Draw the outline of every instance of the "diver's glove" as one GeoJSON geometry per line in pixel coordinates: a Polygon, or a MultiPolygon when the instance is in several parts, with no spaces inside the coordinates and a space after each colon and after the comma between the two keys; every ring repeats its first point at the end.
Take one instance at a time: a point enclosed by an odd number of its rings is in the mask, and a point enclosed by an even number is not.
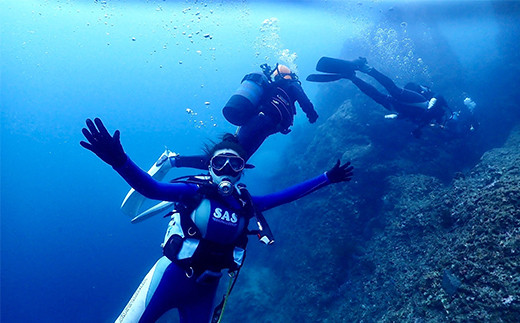
{"type": "Polygon", "coordinates": [[[309,121],[311,124],[315,123],[318,118],[318,114],[314,111],[313,111],[309,113],[307,113],[307,117],[309,121]]]}
{"type": "Polygon", "coordinates": [[[87,119],[86,122],[88,129],[84,128],[83,127],[82,132],[88,142],[83,141],[79,142],[81,146],[91,151],[108,164],[114,167],[122,166],[126,162],[127,158],[120,142],[120,133],[117,129],[112,136],[111,136],[102,122],[99,118],[95,118],[93,123],[91,119],[87,119]]]}
{"type": "Polygon", "coordinates": [[[331,183],[336,183],[344,181],[350,181],[353,175],[353,167],[350,162],[346,162],[346,163],[340,166],[340,161],[339,158],[336,164],[335,164],[333,168],[325,173],[327,177],[331,183]]]}

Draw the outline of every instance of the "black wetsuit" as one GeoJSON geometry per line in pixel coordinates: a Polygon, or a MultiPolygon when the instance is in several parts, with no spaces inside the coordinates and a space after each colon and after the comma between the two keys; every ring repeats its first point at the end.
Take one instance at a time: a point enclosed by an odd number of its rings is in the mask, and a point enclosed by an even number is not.
{"type": "MultiPolygon", "coordinates": [[[[274,82],[270,83],[260,101],[259,112],[238,129],[237,137],[239,143],[246,151],[248,160],[252,156],[265,140],[270,135],[280,132],[284,134],[289,133],[296,113],[295,102],[297,102],[311,123],[315,121],[318,116],[312,103],[305,93],[299,81],[288,79],[281,79],[274,82]]],[[[174,167],[187,167],[208,170],[209,160],[204,156],[179,156],[175,158],[174,167]]]]}
{"type": "Polygon", "coordinates": [[[295,102],[299,102],[298,103],[311,122],[317,118],[317,115],[313,105],[300,85],[299,81],[284,79],[280,79],[270,84],[263,97],[259,109],[259,113],[250,119],[247,123],[240,127],[237,136],[240,144],[247,152],[248,158],[252,156],[268,136],[280,132],[284,134],[288,133],[293,123],[294,117],[296,113],[295,102]]]}
{"type": "Polygon", "coordinates": [[[376,80],[388,91],[389,95],[381,93],[373,86],[355,76],[350,78],[353,83],[364,93],[390,111],[398,113],[398,117],[410,120],[415,123],[420,127],[422,127],[433,121],[441,124],[445,115],[445,111],[442,104],[436,104],[428,110],[430,100],[431,99],[417,92],[397,87],[392,80],[373,68],[367,74],[371,76],[376,80]]]}

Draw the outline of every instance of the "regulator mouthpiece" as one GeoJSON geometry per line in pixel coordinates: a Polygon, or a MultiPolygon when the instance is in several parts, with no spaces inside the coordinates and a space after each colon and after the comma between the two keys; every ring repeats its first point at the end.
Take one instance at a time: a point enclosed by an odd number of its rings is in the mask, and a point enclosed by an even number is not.
{"type": "Polygon", "coordinates": [[[222,180],[218,185],[218,192],[223,196],[227,196],[231,195],[233,190],[233,186],[231,182],[226,180],[222,180]]]}

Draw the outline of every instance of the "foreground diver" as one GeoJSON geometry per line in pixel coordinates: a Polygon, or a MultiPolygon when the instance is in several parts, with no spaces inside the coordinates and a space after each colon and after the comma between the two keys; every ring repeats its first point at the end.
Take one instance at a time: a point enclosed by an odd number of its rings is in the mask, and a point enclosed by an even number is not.
{"type": "MultiPolygon", "coordinates": [[[[295,102],[299,104],[311,124],[316,122],[318,116],[312,103],[306,95],[296,74],[285,65],[277,64],[273,70],[266,64],[262,64],[262,73],[250,73],[243,78],[240,86],[229,100],[223,109],[223,114],[227,121],[239,127],[236,134],[239,144],[246,150],[245,160],[249,159],[269,136],[276,133],[288,134],[293,123],[296,112],[295,102]]],[[[209,161],[202,156],[181,156],[174,154],[169,157],[173,167],[188,167],[202,169],[207,169],[209,161]]]]}
{"type": "Polygon", "coordinates": [[[168,229],[163,246],[163,254],[145,278],[116,322],[154,322],[173,307],[178,309],[181,323],[192,322],[210,322],[217,288],[224,269],[232,273],[240,269],[245,253],[249,219],[260,216],[261,212],[298,199],[331,183],[350,181],[353,173],[349,162],[340,166],[339,160],[332,169],[316,177],[276,193],[260,196],[251,196],[242,184],[237,183],[241,177],[244,169],[246,152],[232,135],[227,136],[207,152],[207,156],[210,161],[207,175],[180,182],[164,183],[157,181],[133,163],[125,153],[120,142],[120,133],[117,129],[111,136],[100,119],[86,120],[87,128],[81,129],[88,142],[80,141],[81,146],[91,151],[117,171],[132,187],[145,196],[152,199],[178,202],[168,229]]]}
{"type": "Polygon", "coordinates": [[[416,128],[411,133],[417,138],[421,136],[421,129],[425,126],[434,122],[443,127],[447,119],[447,103],[443,96],[434,94],[429,87],[410,82],[404,88],[400,88],[389,78],[374,68],[368,65],[366,59],[362,57],[353,61],[349,61],[326,57],[322,57],[318,63],[316,69],[322,72],[331,73],[333,74],[312,74],[306,80],[317,82],[328,82],[337,80],[343,78],[349,79],[364,93],[388,110],[397,113],[386,116],[389,118],[393,118],[397,117],[409,120],[416,124],[416,128]],[[374,87],[356,76],[356,70],[366,74],[372,77],[377,81],[388,91],[389,95],[381,93],[374,87]]]}

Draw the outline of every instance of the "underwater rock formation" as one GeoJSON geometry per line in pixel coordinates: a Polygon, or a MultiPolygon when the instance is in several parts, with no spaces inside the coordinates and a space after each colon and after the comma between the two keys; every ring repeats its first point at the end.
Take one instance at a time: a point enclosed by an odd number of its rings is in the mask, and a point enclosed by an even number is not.
{"type": "MultiPolygon", "coordinates": [[[[520,139],[520,129],[516,128],[504,146],[485,153],[480,162],[466,175],[461,174],[448,188],[433,184],[432,178],[407,178],[397,177],[390,179],[394,188],[386,197],[389,205],[385,212],[389,222],[384,231],[372,240],[366,248],[369,261],[377,262],[377,269],[370,280],[373,284],[392,281],[396,291],[392,297],[392,306],[383,311],[385,315],[375,319],[383,321],[411,321],[421,319],[430,322],[461,321],[513,322],[520,317],[520,273],[519,269],[520,227],[520,153],[518,146],[520,139]],[[460,281],[460,286],[450,286],[445,280],[460,281]],[[443,278],[448,270],[450,278],[443,278]],[[430,198],[423,198],[426,191],[430,198]]],[[[369,292],[365,286],[364,291],[369,292]]]]}
{"type": "Polygon", "coordinates": [[[332,186],[268,215],[278,242],[268,251],[252,250],[260,257],[245,267],[232,303],[247,299],[255,301],[246,308],[229,309],[231,318],[254,322],[446,322],[459,321],[514,322],[520,315],[520,139],[520,127],[513,130],[503,147],[487,151],[475,166],[466,172],[452,173],[454,179],[449,183],[428,167],[442,168],[450,163],[450,154],[441,147],[434,153],[408,139],[401,138],[407,145],[391,147],[397,152],[387,151],[380,143],[385,140],[355,129],[364,125],[363,114],[353,113],[353,105],[346,101],[321,127],[305,152],[292,152],[295,158],[288,162],[287,169],[300,168],[300,172],[285,172],[280,187],[328,169],[336,157],[353,158],[356,169],[355,182],[332,186]],[[331,147],[342,147],[338,156],[330,155],[331,147]],[[423,153],[429,158],[419,158],[423,153]]]}
{"type": "MultiPolygon", "coordinates": [[[[481,94],[480,128],[473,132],[453,133],[435,128],[426,128],[420,141],[410,136],[413,125],[383,118],[386,111],[368,99],[349,82],[336,82],[323,89],[316,104],[321,114],[316,131],[295,127],[291,136],[294,145],[284,155],[286,163],[272,181],[275,188],[282,188],[328,170],[338,158],[352,160],[356,175],[351,183],[329,186],[305,198],[266,213],[277,242],[267,249],[250,242],[249,252],[254,255],[244,268],[230,303],[247,305],[228,308],[229,321],[271,322],[518,322],[520,308],[520,127],[512,129],[520,119],[516,99],[518,92],[510,87],[518,78],[518,24],[495,3],[501,22],[499,42],[504,56],[483,70],[477,69],[466,75],[458,74],[457,57],[438,57],[443,61],[432,64],[444,73],[432,71],[431,81],[439,92],[455,98],[461,87],[452,85],[452,80],[489,79],[498,64],[501,79],[494,82],[470,82],[472,91],[481,94]]],[[[358,43],[345,46],[359,53],[358,43]]],[[[343,57],[356,57],[354,52],[343,57]]],[[[392,76],[401,71],[390,70],[392,76]]]]}

